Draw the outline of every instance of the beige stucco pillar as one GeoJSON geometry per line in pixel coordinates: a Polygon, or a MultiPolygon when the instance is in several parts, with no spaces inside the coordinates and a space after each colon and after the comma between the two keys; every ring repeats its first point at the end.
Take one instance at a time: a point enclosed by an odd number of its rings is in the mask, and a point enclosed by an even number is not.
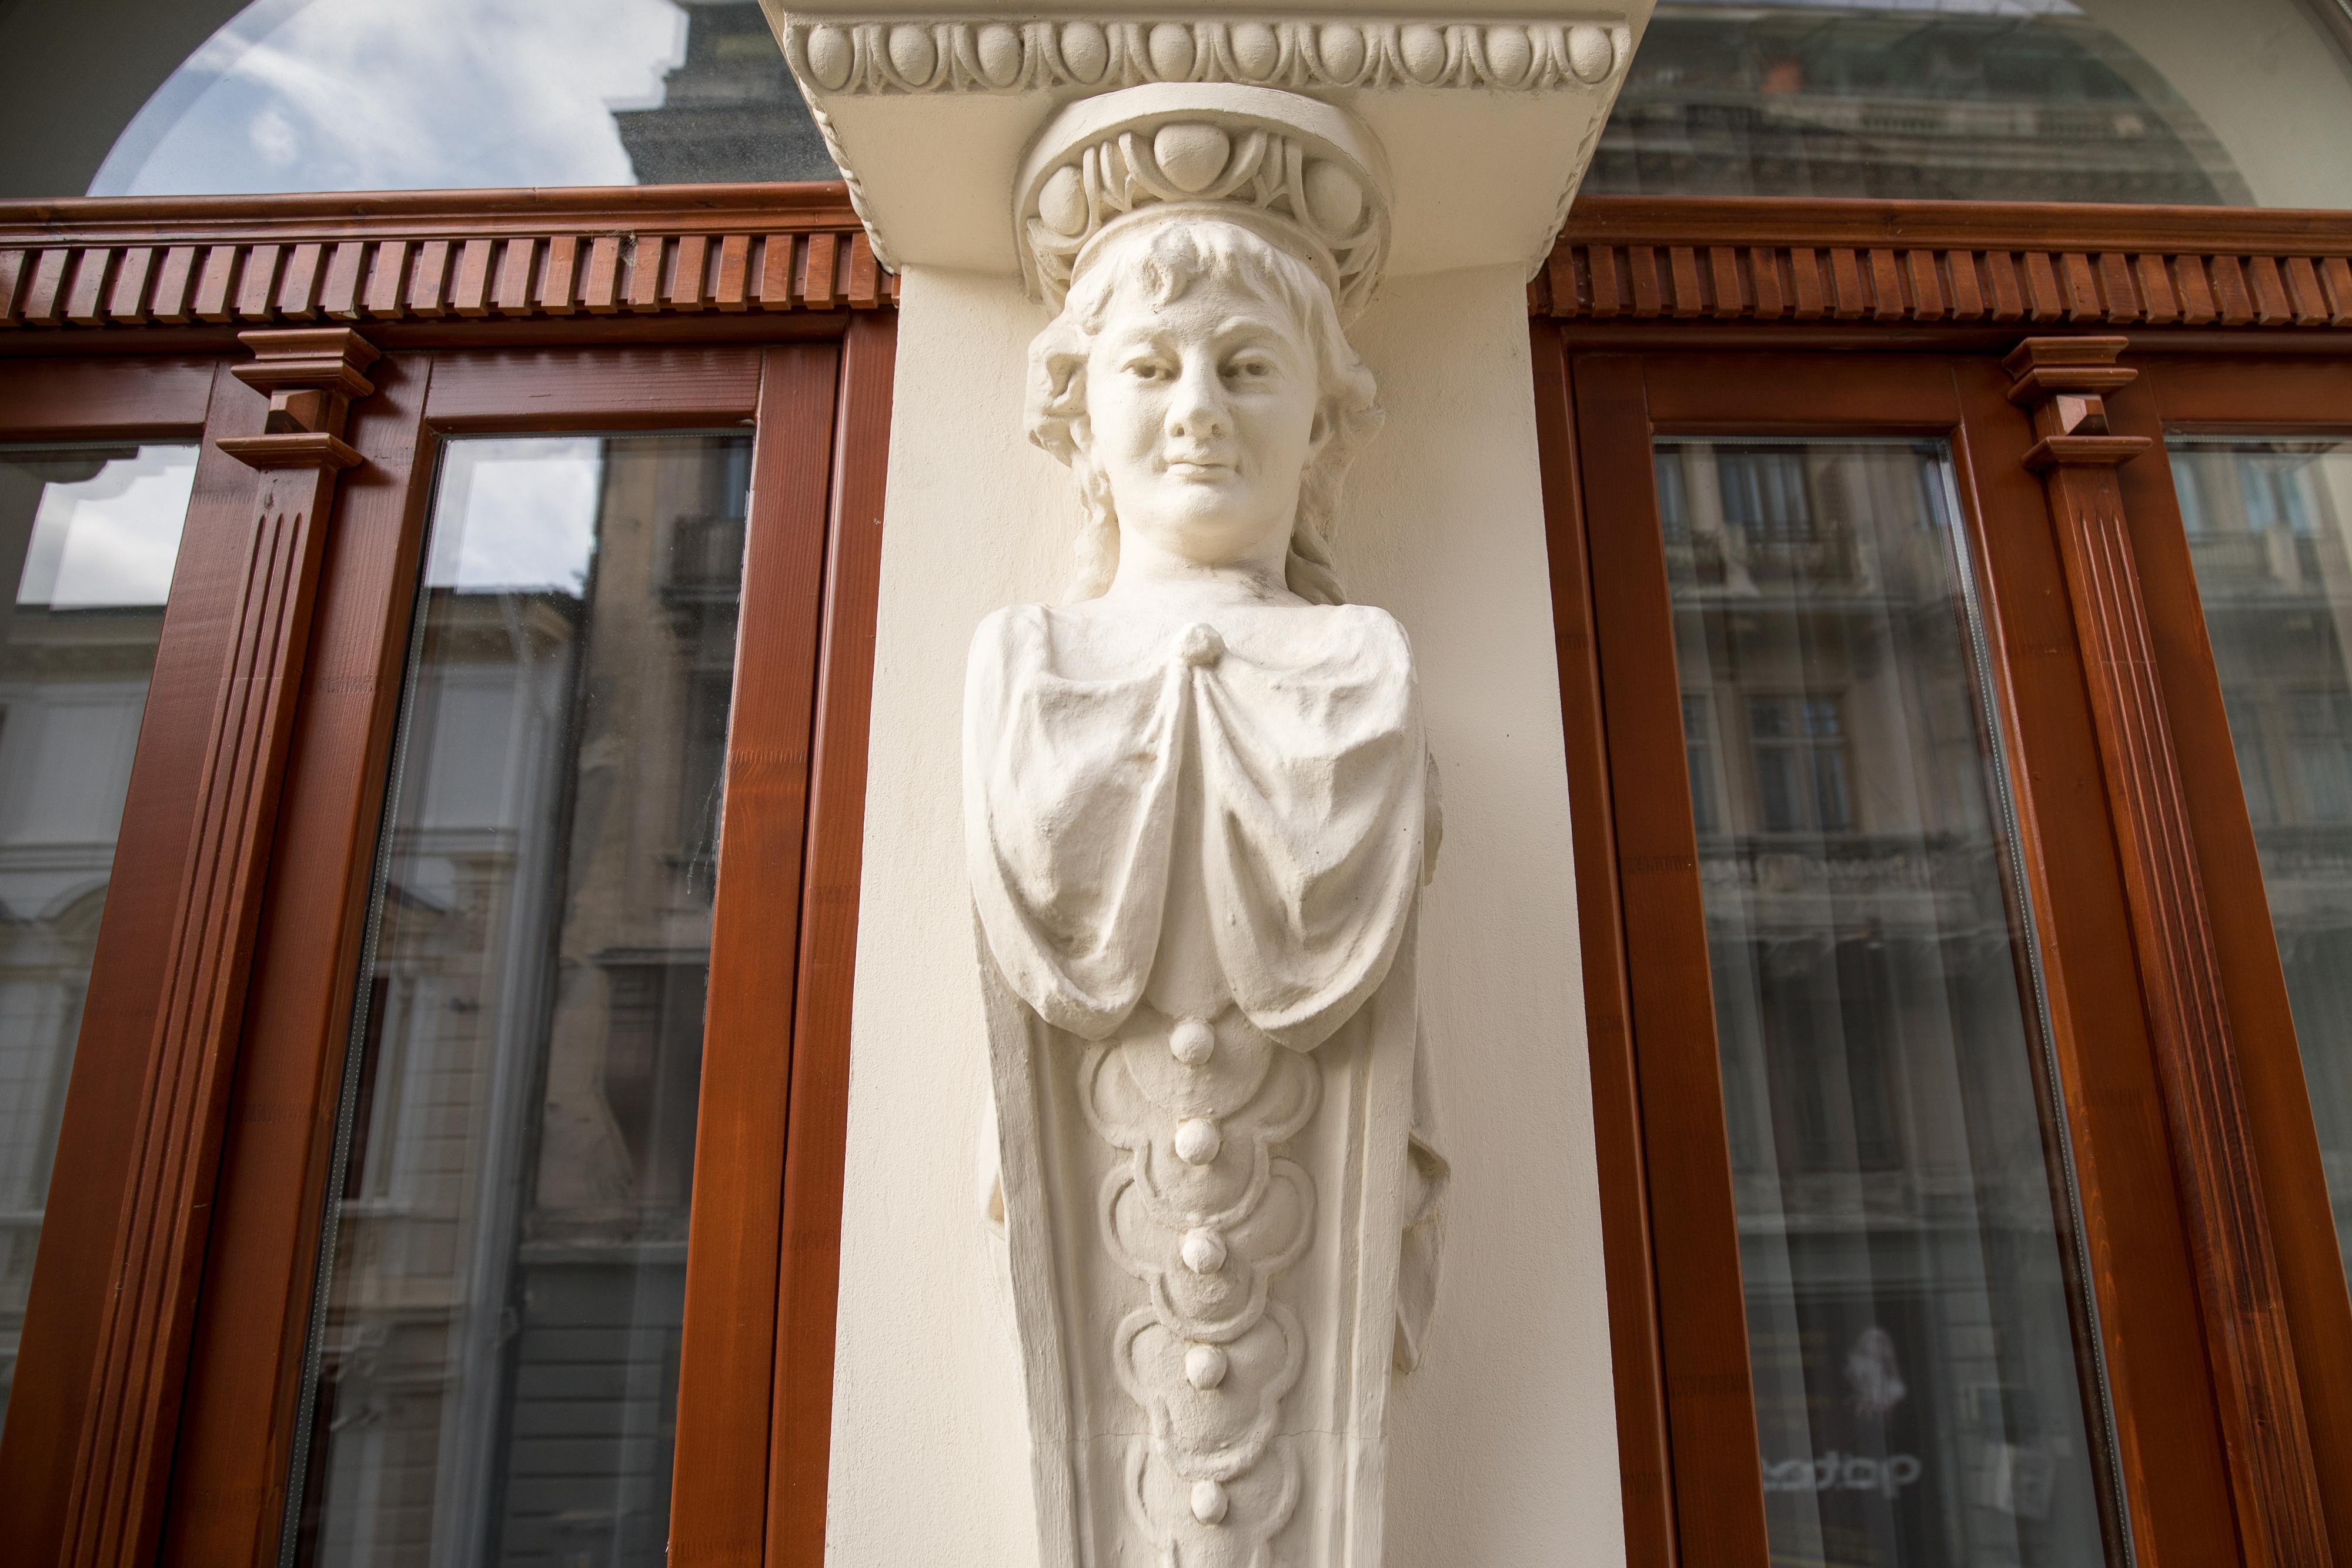
{"type": "Polygon", "coordinates": [[[1424,904],[1421,990],[1431,1082],[1454,1178],[1444,1207],[1444,1283],[1423,1364],[1392,1392],[1386,1560],[1399,1568],[1597,1568],[1624,1556],[1568,818],[1524,286],[1549,245],[1648,12],[1643,0],[1503,23],[1450,3],[1378,24],[1316,5],[1272,17],[1228,5],[996,21],[988,12],[798,11],[771,3],[772,19],[903,288],[877,654],[842,1242],[827,1561],[857,1568],[1037,1562],[1021,1367],[1003,1241],[982,1213],[993,1155],[986,1040],[965,876],[958,775],[966,647],[980,619],[1001,604],[1059,598],[1080,516],[1066,470],[1023,439],[1024,350],[1050,313],[1023,290],[1010,204],[1023,151],[1059,108],[1088,94],[1156,79],[1258,81],[1345,104],[1382,141],[1396,179],[1395,230],[1386,283],[1350,336],[1378,379],[1388,423],[1355,465],[1334,539],[1351,595],[1393,612],[1412,639],[1446,804],[1444,866],[1424,904]]]}

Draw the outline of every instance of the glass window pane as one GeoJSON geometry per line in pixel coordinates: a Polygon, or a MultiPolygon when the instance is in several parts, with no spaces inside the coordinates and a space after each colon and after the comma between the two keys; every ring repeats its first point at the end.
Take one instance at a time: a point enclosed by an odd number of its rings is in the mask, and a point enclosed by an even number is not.
{"type": "Polygon", "coordinates": [[[0,573],[17,586],[0,633],[0,1417],[5,1417],[65,1096],[138,735],[197,457],[192,444],[0,450],[0,573]]]}
{"type": "Polygon", "coordinates": [[[2352,524],[2352,442],[2175,435],[2168,444],[2177,488],[2199,497],[2198,522],[2188,541],[2259,854],[2343,1256],[2352,1270],[2352,559],[2346,531],[2352,524]]]}
{"type": "Polygon", "coordinates": [[[254,0],[183,63],[124,129],[88,186],[89,194],[154,194],[668,183],[838,178],[757,0],[254,0]]]}
{"type": "Polygon", "coordinates": [[[343,1098],[334,1188],[310,1348],[310,1427],[290,1490],[288,1562],[659,1566],[665,1548],[717,833],[748,497],[748,434],[460,439],[443,448],[343,1098]]]}
{"type": "Polygon", "coordinates": [[[1643,35],[1583,186],[1586,192],[2352,207],[2352,159],[2310,157],[2309,148],[2352,141],[2352,16],[2332,16],[2337,0],[1661,0],[1643,35]]]}
{"type": "Polygon", "coordinates": [[[1692,780],[1695,810],[1713,822],[1698,841],[1769,1535],[1780,1568],[2076,1568],[2103,1562],[2093,1408],[2101,1408],[2090,1312],[2067,1283],[2074,1235],[2071,1181],[2050,1163],[2064,1134],[2051,1120],[2042,1016],[1982,683],[1981,649],[1939,441],[1661,441],[1657,463],[1679,470],[1685,496],[1721,495],[1717,549],[1668,554],[1684,709],[1746,716],[1723,739],[1742,752],[1692,780]],[[1692,568],[1704,558],[1728,563],[1719,577],[1692,568]]]}

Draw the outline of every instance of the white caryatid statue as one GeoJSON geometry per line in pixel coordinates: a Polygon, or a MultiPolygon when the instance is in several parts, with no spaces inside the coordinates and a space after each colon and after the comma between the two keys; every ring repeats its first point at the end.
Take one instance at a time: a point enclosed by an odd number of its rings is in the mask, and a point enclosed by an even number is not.
{"type": "Polygon", "coordinates": [[[1087,517],[1070,601],[1002,609],[982,623],[971,650],[963,742],[967,849],[988,1006],[1003,1201],[1027,1387],[1041,1547],[1048,1568],[1378,1568],[1389,1379],[1414,1363],[1433,1293],[1433,1211],[1445,1172],[1417,1113],[1416,917],[1438,843],[1436,801],[1409,639],[1387,612],[1345,601],[1328,543],[1349,458],[1381,423],[1371,379],[1341,328],[1374,287],[1387,240],[1386,170],[1370,131],[1333,107],[1276,89],[1194,85],[1133,88],[1066,110],[1032,151],[1015,201],[1031,281],[1061,312],[1030,348],[1029,435],[1074,471],[1087,517]]]}

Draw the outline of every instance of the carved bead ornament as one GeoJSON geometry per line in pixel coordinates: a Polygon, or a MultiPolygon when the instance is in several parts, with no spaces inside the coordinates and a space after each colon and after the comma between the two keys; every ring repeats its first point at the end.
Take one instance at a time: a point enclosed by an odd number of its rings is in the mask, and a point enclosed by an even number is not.
{"type": "Polygon", "coordinates": [[[1306,90],[1449,87],[1514,90],[1598,88],[1612,78],[1630,54],[1630,35],[1622,26],[1517,21],[1299,19],[1233,22],[1215,20],[907,20],[794,24],[783,36],[790,63],[806,83],[827,94],[966,92],[1003,93],[1070,88],[1106,90],[1154,83],[1239,83],[1306,90]]]}

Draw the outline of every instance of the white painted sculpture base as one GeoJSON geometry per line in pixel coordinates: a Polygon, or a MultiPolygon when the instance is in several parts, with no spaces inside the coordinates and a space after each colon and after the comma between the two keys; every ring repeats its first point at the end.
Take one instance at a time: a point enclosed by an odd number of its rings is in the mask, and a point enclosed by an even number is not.
{"type": "Polygon", "coordinates": [[[1401,1343],[1395,1315],[1401,1238],[1432,1201],[1442,1169],[1423,1145],[1408,1151],[1415,1047],[1415,937],[1409,928],[1388,981],[1334,1036],[1310,1053],[1278,1046],[1228,1012],[1208,1063],[1191,1069],[1171,1051],[1171,1019],[1140,1009],[1113,1043],[1095,1044],[1048,1025],[1008,990],[982,946],[1012,1271],[1028,1394],[1042,1562],[1055,1568],[1100,1568],[1135,1561],[1118,1542],[1149,1542],[1155,1568],[1265,1568],[1269,1564],[1376,1568],[1381,1563],[1387,1388],[1401,1343]],[[1221,1145],[1202,1166],[1188,1164],[1178,1129],[1199,1124],[1214,1115],[1221,1145]],[[1153,1190],[1207,1224],[1169,1227],[1153,1190]]]}
{"type": "Polygon", "coordinates": [[[1381,1560],[1390,1368],[1412,1361],[1432,1294],[1432,1213],[1446,1172],[1415,1131],[1417,907],[1436,838],[1411,650],[1392,617],[1360,606],[1231,601],[1192,620],[1203,602],[1166,583],[1063,609],[1020,607],[989,617],[975,637],[967,691],[965,777],[968,846],[997,1116],[1002,1197],[1026,1387],[1042,1554],[1049,1568],[1376,1568],[1381,1560]]]}

